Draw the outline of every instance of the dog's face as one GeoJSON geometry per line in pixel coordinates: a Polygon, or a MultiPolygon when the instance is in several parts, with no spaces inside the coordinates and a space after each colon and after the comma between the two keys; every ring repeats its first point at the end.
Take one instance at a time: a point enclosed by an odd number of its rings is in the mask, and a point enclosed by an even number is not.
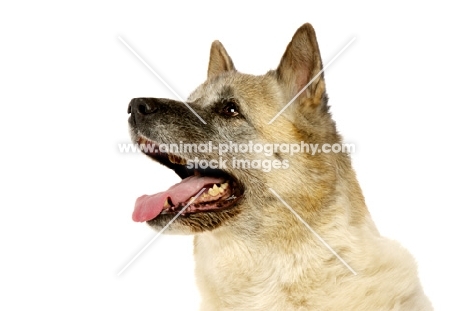
{"type": "Polygon", "coordinates": [[[193,112],[184,103],[168,99],[136,98],[131,101],[128,110],[131,114],[129,121],[132,140],[147,149],[146,155],[173,170],[182,178],[182,182],[173,186],[166,191],[152,196],[143,196],[137,200],[133,217],[135,221],[145,221],[154,228],[161,229],[183,209],[182,214],[168,227],[168,232],[193,233],[228,226],[235,228],[252,228],[261,223],[265,213],[274,214],[274,201],[268,188],[272,188],[283,196],[301,204],[311,205],[308,196],[298,193],[297,189],[309,186],[312,191],[318,191],[314,199],[320,201],[332,190],[323,185],[332,185],[335,178],[332,154],[311,155],[304,153],[292,155],[278,145],[304,142],[322,144],[340,141],[328,111],[321,61],[314,31],[307,23],[297,31],[288,47],[277,69],[261,76],[243,74],[236,71],[231,59],[219,41],[212,44],[207,80],[192,93],[187,102],[193,112]],[[274,116],[305,87],[305,89],[279,117],[274,116]],[[252,146],[263,146],[263,152],[256,152],[252,146]],[[314,77],[314,81],[307,86],[314,77]],[[205,125],[200,118],[206,121],[205,125]]]}

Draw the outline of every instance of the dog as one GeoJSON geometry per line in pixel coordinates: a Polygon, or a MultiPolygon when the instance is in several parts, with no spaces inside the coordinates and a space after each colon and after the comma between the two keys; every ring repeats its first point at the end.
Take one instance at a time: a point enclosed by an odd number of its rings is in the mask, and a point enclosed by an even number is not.
{"type": "Polygon", "coordinates": [[[172,170],[183,180],[162,193],[138,197],[133,213],[133,221],[146,222],[154,229],[176,234],[194,234],[194,251],[197,284],[201,293],[201,310],[412,310],[433,310],[419,281],[415,262],[411,255],[397,243],[381,236],[373,223],[351,164],[349,152],[311,152],[306,146],[339,146],[343,141],[330,114],[321,58],[314,28],[309,24],[305,24],[297,30],[283,55],[277,68],[259,76],[239,73],[224,47],[218,40],[212,43],[206,81],[193,92],[185,103],[169,99],[147,98],[133,98],[128,107],[130,133],[133,141],[149,157],[172,170]],[[302,152],[291,152],[293,145],[300,146],[302,152]]]}

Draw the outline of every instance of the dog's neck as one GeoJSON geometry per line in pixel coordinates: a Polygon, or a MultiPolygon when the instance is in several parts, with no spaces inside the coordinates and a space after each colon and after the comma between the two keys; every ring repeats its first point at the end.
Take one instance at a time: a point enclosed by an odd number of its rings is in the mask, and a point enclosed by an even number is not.
{"type": "MultiPolygon", "coordinates": [[[[330,246],[346,260],[354,263],[353,254],[349,252],[350,244],[352,249],[360,249],[356,244],[363,243],[379,235],[367,211],[358,185],[345,183],[337,185],[335,200],[318,212],[314,212],[310,215],[301,215],[309,228],[294,213],[274,213],[275,209],[287,209],[281,202],[261,208],[257,206],[249,206],[260,211],[265,219],[265,212],[269,217],[269,221],[263,220],[262,224],[246,219],[237,229],[231,225],[197,235],[194,241],[194,253],[196,258],[197,281],[203,293],[210,293],[208,297],[204,297],[204,301],[217,300],[213,305],[225,305],[227,309],[241,306],[258,306],[258,310],[271,310],[273,305],[276,311],[282,304],[286,309],[301,301],[299,296],[294,302],[275,301],[276,297],[285,297],[284,292],[293,291],[299,280],[307,278],[307,286],[316,286],[310,282],[311,275],[316,284],[333,284],[336,277],[347,279],[354,277],[353,273],[343,265],[324,243],[330,246]]],[[[292,208],[298,207],[291,203],[292,208]]],[[[348,181],[354,178],[348,176],[348,181]]]]}

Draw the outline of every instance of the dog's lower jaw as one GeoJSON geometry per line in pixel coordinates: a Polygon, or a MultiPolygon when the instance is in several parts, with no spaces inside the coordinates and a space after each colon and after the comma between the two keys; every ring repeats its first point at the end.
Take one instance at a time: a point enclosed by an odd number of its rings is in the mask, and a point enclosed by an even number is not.
{"type": "MultiPolygon", "coordinates": [[[[356,276],[310,233],[310,239],[299,241],[288,241],[287,232],[279,232],[276,240],[264,240],[260,235],[249,239],[222,228],[196,235],[194,242],[194,253],[196,264],[196,278],[202,297],[202,306],[200,310],[409,310],[432,310],[430,303],[424,295],[419,283],[414,262],[410,254],[398,245],[379,236],[369,217],[360,226],[350,227],[346,233],[342,228],[321,233],[323,239],[333,246],[334,250],[357,272],[356,276]],[[289,251],[284,251],[287,244],[291,245],[289,251]],[[382,292],[387,294],[382,299],[382,292]]],[[[337,224],[346,220],[338,219],[337,224]]]]}

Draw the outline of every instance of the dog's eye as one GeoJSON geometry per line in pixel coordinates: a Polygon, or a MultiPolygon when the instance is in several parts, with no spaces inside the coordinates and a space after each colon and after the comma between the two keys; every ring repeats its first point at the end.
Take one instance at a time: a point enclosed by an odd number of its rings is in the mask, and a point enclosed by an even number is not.
{"type": "Polygon", "coordinates": [[[226,103],[222,109],[222,113],[227,116],[232,117],[239,115],[239,111],[236,103],[231,101],[230,101],[226,103]]]}

